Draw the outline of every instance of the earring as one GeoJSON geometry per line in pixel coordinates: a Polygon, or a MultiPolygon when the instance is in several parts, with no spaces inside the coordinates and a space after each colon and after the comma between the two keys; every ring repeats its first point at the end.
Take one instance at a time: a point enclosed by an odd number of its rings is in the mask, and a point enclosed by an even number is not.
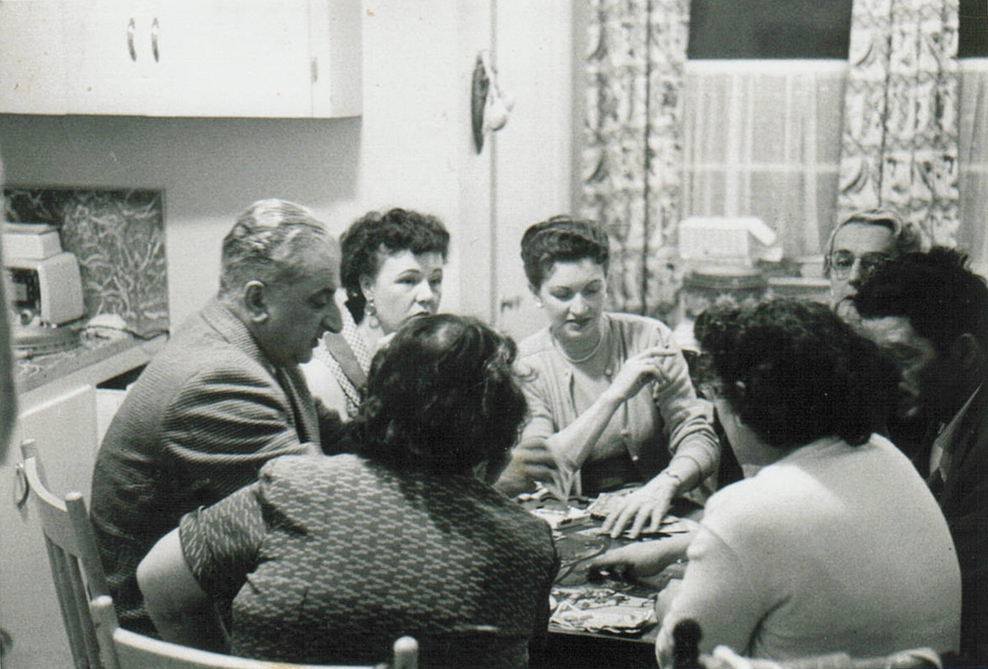
{"type": "Polygon", "coordinates": [[[380,327],[380,323],[377,317],[375,304],[373,298],[368,298],[366,302],[364,311],[366,316],[368,317],[368,323],[370,327],[375,328],[380,327]]]}

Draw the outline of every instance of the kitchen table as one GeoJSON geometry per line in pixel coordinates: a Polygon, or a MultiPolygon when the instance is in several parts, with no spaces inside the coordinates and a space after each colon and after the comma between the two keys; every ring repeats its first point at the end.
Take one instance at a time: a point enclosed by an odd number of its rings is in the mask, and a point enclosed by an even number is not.
{"type": "MultiPolygon", "coordinates": [[[[561,562],[560,570],[553,588],[551,605],[553,610],[544,658],[533,658],[533,666],[568,668],[587,667],[631,668],[656,666],[654,648],[658,627],[654,612],[655,597],[672,579],[681,578],[685,567],[683,562],[674,563],[655,576],[634,581],[617,580],[606,575],[599,577],[589,573],[589,565],[595,557],[610,549],[636,541],[654,540],[670,535],[663,533],[634,540],[623,537],[613,539],[600,529],[604,518],[592,514],[594,499],[576,498],[564,503],[544,493],[521,499],[524,506],[550,523],[561,562]]],[[[682,517],[696,516],[700,508],[688,500],[677,500],[671,514],[682,517]]],[[[674,531],[678,529],[673,525],[665,525],[674,531]]]]}

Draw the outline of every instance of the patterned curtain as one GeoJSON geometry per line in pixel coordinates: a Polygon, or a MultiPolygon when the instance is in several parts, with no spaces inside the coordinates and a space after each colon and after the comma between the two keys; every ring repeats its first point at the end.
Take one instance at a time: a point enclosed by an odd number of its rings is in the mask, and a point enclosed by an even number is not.
{"type": "Polygon", "coordinates": [[[918,224],[933,243],[956,246],[959,226],[958,153],[958,79],[957,74],[958,0],[854,0],[840,165],[840,190],[837,215],[841,217],[856,209],[890,205],[918,224]]]}
{"type": "Polygon", "coordinates": [[[689,0],[591,0],[586,66],[587,96],[585,143],[581,158],[581,215],[604,223],[611,237],[610,294],[612,308],[663,317],[674,306],[680,278],[675,267],[675,229],[680,219],[682,150],[681,140],[682,88],[688,38],[689,0]]]}

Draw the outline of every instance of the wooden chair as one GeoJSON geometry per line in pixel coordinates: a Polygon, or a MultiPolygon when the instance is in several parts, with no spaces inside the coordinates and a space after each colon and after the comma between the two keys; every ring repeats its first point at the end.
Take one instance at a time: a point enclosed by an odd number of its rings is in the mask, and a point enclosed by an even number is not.
{"type": "Polygon", "coordinates": [[[62,499],[50,491],[34,440],[26,440],[21,446],[24,461],[20,466],[32,498],[43,532],[56,591],[76,669],[101,669],[99,647],[89,607],[91,598],[109,594],[85,503],[80,492],[70,492],[62,499]]]}
{"type": "Polygon", "coordinates": [[[155,639],[120,628],[111,598],[105,595],[92,600],[91,607],[102,651],[104,664],[107,669],[379,669],[418,669],[418,645],[415,639],[406,636],[398,639],[393,646],[392,663],[363,667],[332,665],[305,665],[240,658],[196,649],[155,639]]]}

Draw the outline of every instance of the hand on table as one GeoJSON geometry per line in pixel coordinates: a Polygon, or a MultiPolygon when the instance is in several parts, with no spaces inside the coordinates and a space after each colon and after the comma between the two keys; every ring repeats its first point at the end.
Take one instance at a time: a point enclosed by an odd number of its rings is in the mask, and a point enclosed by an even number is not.
{"type": "Polygon", "coordinates": [[[507,496],[512,497],[522,493],[534,490],[537,482],[549,483],[553,482],[557,469],[555,458],[547,447],[544,440],[538,439],[524,442],[515,447],[510,454],[508,463],[494,484],[495,488],[507,496]]]}
{"type": "Polygon", "coordinates": [[[660,474],[646,485],[624,498],[623,505],[611,512],[604,521],[602,529],[613,538],[620,537],[627,527],[631,524],[629,538],[637,538],[647,526],[647,531],[653,533],[659,530],[662,520],[670,508],[673,498],[678,491],[679,483],[677,479],[660,474]]]}
{"type": "Polygon", "coordinates": [[[655,346],[644,350],[626,360],[609,388],[622,402],[634,397],[647,383],[654,380],[660,383],[664,383],[669,381],[670,376],[663,367],[662,363],[669,358],[681,354],[678,349],[661,346],[655,346]]]}
{"type": "Polygon", "coordinates": [[[632,580],[657,574],[670,565],[685,557],[687,548],[694,532],[691,532],[651,541],[634,543],[610,550],[590,562],[588,572],[593,576],[609,575],[617,579],[632,580]]]}

